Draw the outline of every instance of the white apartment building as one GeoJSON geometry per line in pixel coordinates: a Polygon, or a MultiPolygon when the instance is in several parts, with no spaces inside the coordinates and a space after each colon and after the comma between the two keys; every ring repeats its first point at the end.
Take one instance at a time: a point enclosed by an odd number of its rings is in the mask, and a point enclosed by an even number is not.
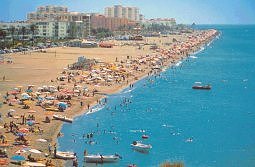
{"type": "Polygon", "coordinates": [[[105,16],[108,17],[109,17],[126,18],[133,21],[140,21],[140,19],[139,8],[135,7],[124,7],[120,5],[115,5],[111,7],[106,7],[105,10],[105,16]]]}
{"type": "Polygon", "coordinates": [[[27,17],[28,22],[36,24],[37,26],[38,32],[39,30],[38,36],[48,38],[55,38],[59,39],[67,37],[77,37],[83,38],[89,35],[90,35],[91,28],[90,15],[85,13],[75,12],[70,12],[69,13],[68,8],[60,6],[39,6],[36,11],[28,14],[27,17]]]}
{"type": "Polygon", "coordinates": [[[27,22],[23,22],[19,21],[21,22],[0,22],[0,29],[6,31],[4,32],[8,32],[7,33],[6,39],[10,39],[13,37],[11,37],[13,34],[14,38],[18,39],[22,39],[23,37],[22,31],[21,33],[23,27],[25,27],[26,32],[24,36],[25,40],[26,39],[32,38],[32,34],[30,31],[29,33],[31,24],[27,22]],[[12,35],[11,31],[13,31],[10,29],[14,28],[14,31],[12,35]]]}
{"type": "Polygon", "coordinates": [[[34,22],[34,23],[37,27],[37,34],[39,37],[46,38],[62,39],[68,37],[68,31],[69,23],[67,22],[60,22],[48,21],[42,22],[44,21],[40,21],[38,22],[34,22]]]}
{"type": "Polygon", "coordinates": [[[68,11],[67,7],[57,6],[40,6],[40,8],[39,6],[35,12],[28,13],[27,16],[28,21],[30,21],[37,20],[35,21],[42,20],[40,21],[47,20],[57,20],[59,16],[64,14],[68,13],[68,11]]]}

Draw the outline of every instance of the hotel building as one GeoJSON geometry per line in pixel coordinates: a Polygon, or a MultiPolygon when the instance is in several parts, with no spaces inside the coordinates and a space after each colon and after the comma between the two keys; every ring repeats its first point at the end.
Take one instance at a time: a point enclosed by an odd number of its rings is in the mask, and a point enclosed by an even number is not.
{"type": "Polygon", "coordinates": [[[111,7],[106,7],[104,12],[106,17],[123,18],[125,18],[132,21],[138,21],[136,22],[140,21],[140,19],[139,8],[135,7],[124,7],[120,5],[115,5],[111,7]]]}

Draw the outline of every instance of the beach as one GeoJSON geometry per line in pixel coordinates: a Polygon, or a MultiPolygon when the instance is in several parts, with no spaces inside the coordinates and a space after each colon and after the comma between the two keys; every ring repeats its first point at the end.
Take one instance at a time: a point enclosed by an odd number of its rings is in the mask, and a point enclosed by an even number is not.
{"type": "MultiPolygon", "coordinates": [[[[115,93],[124,88],[131,86],[138,80],[146,76],[160,72],[163,67],[168,67],[175,64],[180,60],[186,58],[189,54],[198,50],[202,46],[212,40],[219,33],[215,30],[208,30],[204,31],[195,31],[192,33],[183,33],[180,35],[170,35],[166,37],[150,37],[146,38],[142,41],[107,41],[114,44],[113,48],[83,48],[63,47],[46,49],[46,52],[17,53],[5,56],[14,62],[10,64],[6,63],[0,65],[0,84],[1,102],[7,102],[1,105],[1,133],[5,135],[5,139],[10,146],[7,147],[7,152],[10,157],[15,154],[18,150],[22,150],[22,146],[11,146],[17,136],[14,136],[9,127],[4,128],[5,122],[8,126],[12,120],[18,126],[17,131],[21,128],[25,128],[29,129],[25,137],[30,148],[34,148],[48,154],[48,144],[54,145],[62,124],[59,120],[52,119],[52,114],[60,114],[71,118],[89,111],[92,106],[96,104],[107,94],[115,93]],[[97,61],[89,65],[88,69],[77,70],[72,70],[68,69],[77,59],[83,55],[86,59],[94,59],[97,61]],[[69,104],[68,108],[62,112],[46,111],[49,105],[56,106],[57,103],[62,101],[69,104]],[[22,93],[29,89],[33,92],[27,92],[31,97],[26,100],[30,109],[22,109],[22,105],[18,104],[22,93]],[[33,115],[34,126],[26,125],[22,123],[22,114],[27,117],[33,115]],[[45,102],[36,105],[37,102],[36,97],[40,96],[47,99],[47,108],[45,102]],[[44,123],[46,116],[50,117],[50,123],[44,123]],[[48,142],[38,142],[37,139],[44,139],[48,142]],[[30,129],[35,126],[37,130],[35,133],[30,129]],[[156,43],[157,49],[150,49],[156,43]],[[2,97],[8,94],[7,99],[2,97]],[[43,88],[39,92],[38,87],[43,88]],[[67,100],[65,96],[72,98],[67,100]]],[[[53,159],[52,163],[56,166],[65,162],[58,159],[53,159]]],[[[46,158],[42,155],[34,155],[41,158],[44,164],[46,159],[50,159],[52,155],[46,158]]]]}

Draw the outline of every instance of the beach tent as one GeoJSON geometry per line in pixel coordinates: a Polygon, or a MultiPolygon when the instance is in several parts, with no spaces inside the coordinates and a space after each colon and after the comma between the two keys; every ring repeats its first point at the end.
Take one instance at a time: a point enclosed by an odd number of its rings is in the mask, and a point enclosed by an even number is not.
{"type": "Polygon", "coordinates": [[[35,141],[42,142],[47,142],[47,140],[43,139],[38,139],[35,141]]]}
{"type": "Polygon", "coordinates": [[[67,103],[63,102],[59,102],[58,105],[59,107],[63,109],[67,109],[68,107],[67,103]]]}
{"type": "Polygon", "coordinates": [[[23,156],[19,155],[15,155],[11,157],[11,160],[16,161],[25,161],[26,158],[23,156]]]}
{"type": "Polygon", "coordinates": [[[37,154],[41,154],[42,152],[36,149],[30,149],[29,152],[37,154]]]}

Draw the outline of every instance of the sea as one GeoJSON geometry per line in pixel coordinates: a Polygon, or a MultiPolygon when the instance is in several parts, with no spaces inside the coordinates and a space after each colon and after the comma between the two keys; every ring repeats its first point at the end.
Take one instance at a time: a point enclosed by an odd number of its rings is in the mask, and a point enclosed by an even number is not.
{"type": "Polygon", "coordinates": [[[64,123],[61,131],[65,136],[58,138],[58,150],[65,151],[72,151],[77,153],[79,166],[87,166],[124,167],[134,163],[139,167],[156,167],[165,162],[182,162],[185,167],[255,167],[255,25],[199,25],[194,28],[202,29],[215,28],[221,33],[218,37],[195,53],[171,67],[166,69],[157,76],[149,76],[135,83],[134,87],[125,89],[118,93],[107,96],[107,100],[101,100],[105,105],[98,105],[93,108],[94,113],[81,115],[75,118],[72,124],[64,123]],[[117,163],[107,164],[92,164],[84,163],[83,155],[85,149],[90,154],[119,154],[122,158],[117,163]],[[143,143],[152,145],[152,149],[147,153],[138,152],[132,149],[130,145],[134,141],[139,141],[143,143]],[[192,87],[197,82],[212,85],[212,90],[193,90],[192,87]],[[141,139],[144,134],[148,135],[149,139],[141,139]],[[93,137],[88,140],[87,135],[92,133],[93,137]]]}

